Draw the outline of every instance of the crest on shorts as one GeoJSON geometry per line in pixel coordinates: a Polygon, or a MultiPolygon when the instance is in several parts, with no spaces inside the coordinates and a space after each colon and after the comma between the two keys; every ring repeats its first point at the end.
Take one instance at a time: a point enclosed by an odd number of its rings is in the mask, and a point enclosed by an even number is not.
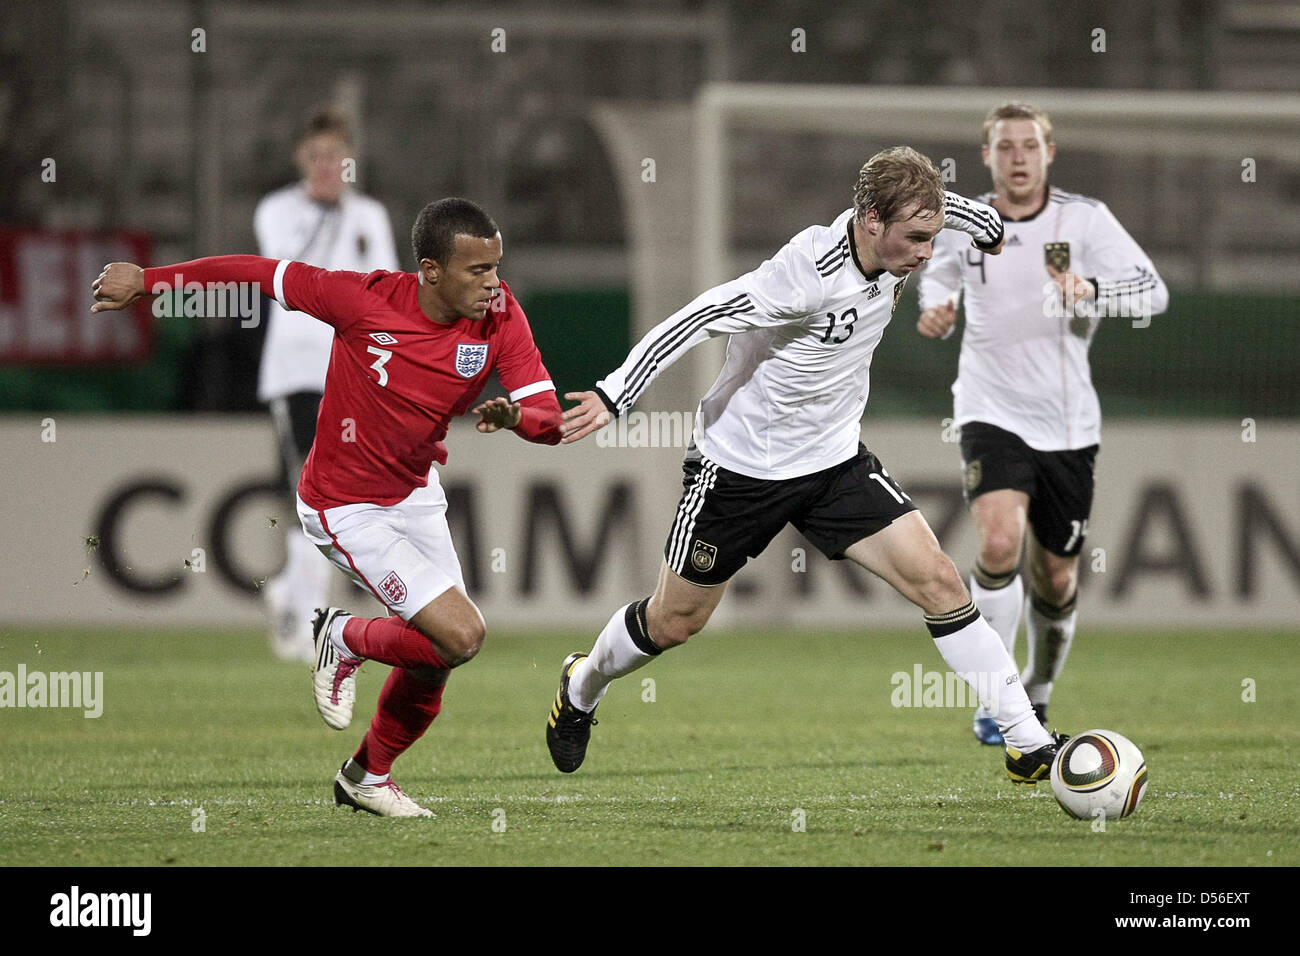
{"type": "Polygon", "coordinates": [[[379,584],[379,590],[388,604],[393,605],[401,604],[406,600],[408,592],[405,583],[397,573],[393,571],[388,573],[379,584]]]}
{"type": "Polygon", "coordinates": [[[489,347],[489,343],[476,344],[458,343],[457,347],[455,365],[457,373],[462,377],[468,379],[476,376],[485,368],[489,347]]]}
{"type": "Polygon", "coordinates": [[[964,470],[965,484],[967,490],[972,491],[976,490],[982,482],[982,468],[980,460],[977,460],[966,463],[964,470]]]}
{"type": "Polygon", "coordinates": [[[691,556],[691,566],[698,572],[706,572],[712,569],[715,563],[717,555],[717,547],[702,541],[696,540],[691,556]]]}
{"type": "Polygon", "coordinates": [[[1064,272],[1069,270],[1070,264],[1070,242],[1057,241],[1044,244],[1045,262],[1059,271],[1064,272]]]}

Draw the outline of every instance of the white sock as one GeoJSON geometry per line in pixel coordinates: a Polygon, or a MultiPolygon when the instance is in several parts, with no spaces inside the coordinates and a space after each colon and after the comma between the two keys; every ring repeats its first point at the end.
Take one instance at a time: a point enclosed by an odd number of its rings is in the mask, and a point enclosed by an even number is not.
{"type": "Polygon", "coordinates": [[[587,658],[576,665],[570,677],[569,702],[580,711],[589,712],[600,702],[612,681],[645,665],[661,652],[656,648],[652,654],[643,647],[654,647],[643,628],[646,599],[623,607],[616,611],[600,634],[587,658]],[[634,640],[629,628],[629,622],[638,629],[638,640],[634,640]]]}
{"type": "Polygon", "coordinates": [[[1028,698],[1035,704],[1046,705],[1049,701],[1053,683],[1063,667],[1074,636],[1077,618],[1077,593],[1062,607],[1052,606],[1035,593],[1030,595],[1027,629],[1029,656],[1022,678],[1028,698]]]}
{"type": "Polygon", "coordinates": [[[350,614],[340,614],[331,622],[328,632],[328,637],[337,654],[342,658],[357,661],[360,657],[345,644],[343,636],[344,625],[351,616],[350,614]]]}
{"type": "MultiPolygon", "coordinates": [[[[370,772],[362,767],[363,771],[362,779],[358,783],[362,786],[373,786],[385,783],[389,780],[390,774],[386,773],[382,774],[375,774],[370,772]]],[[[349,757],[348,764],[350,768],[359,767],[354,759],[349,757]]]]}
{"type": "Polygon", "coordinates": [[[978,693],[981,704],[996,721],[1006,744],[1022,752],[1029,752],[1052,742],[1052,738],[1037,720],[1020,680],[1017,669],[998,635],[982,617],[972,601],[965,607],[943,615],[926,615],[926,622],[931,631],[936,647],[949,667],[966,681],[978,693]]]}
{"type": "Polygon", "coordinates": [[[1015,647],[1024,600],[1024,583],[1017,570],[1008,575],[991,575],[977,564],[970,578],[970,588],[973,599],[983,617],[1001,638],[1009,656],[1015,659],[1015,647]]]}

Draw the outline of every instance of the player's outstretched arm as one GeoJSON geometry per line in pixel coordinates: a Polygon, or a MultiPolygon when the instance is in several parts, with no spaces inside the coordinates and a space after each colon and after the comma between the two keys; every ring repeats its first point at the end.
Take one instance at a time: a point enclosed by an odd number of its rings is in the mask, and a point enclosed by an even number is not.
{"type": "Polygon", "coordinates": [[[576,442],[609,423],[613,417],[600,393],[596,391],[566,392],[565,399],[580,403],[564,411],[564,436],[561,443],[567,444],[576,442]]]}
{"type": "Polygon", "coordinates": [[[108,264],[92,284],[92,293],[96,303],[91,308],[92,313],[110,310],[122,310],[136,299],[145,295],[144,270],[135,264],[122,262],[108,264]]]}
{"type": "Polygon", "coordinates": [[[210,290],[231,288],[231,283],[246,284],[254,295],[263,290],[273,294],[284,308],[303,312],[331,325],[339,331],[365,313],[364,275],[352,272],[324,270],[301,263],[251,255],[238,254],[202,258],[177,264],[144,268],[128,263],[110,263],[91,286],[96,299],[92,312],[124,308],[137,297],[199,287],[210,290]]]}
{"type": "Polygon", "coordinates": [[[658,375],[697,345],[715,336],[729,335],[796,322],[820,311],[823,294],[822,277],[809,249],[792,241],[753,271],[704,292],[645,334],[618,368],[596,382],[595,390],[565,394],[565,398],[580,403],[563,414],[565,433],[561,443],[573,443],[598,430],[620,414],[630,409],[658,375]]]}
{"type": "MultiPolygon", "coordinates": [[[[190,287],[191,282],[204,286],[212,283],[252,283],[267,291],[276,288],[275,278],[279,270],[291,265],[320,276],[348,274],[342,273],[329,273],[297,263],[249,255],[229,255],[202,258],[178,264],[143,269],[131,263],[110,263],[91,286],[97,302],[91,311],[126,308],[135,298],[190,287]]],[[[302,308],[305,303],[298,303],[295,307],[302,308]]],[[[315,312],[310,312],[320,318],[325,318],[315,312]]]]}

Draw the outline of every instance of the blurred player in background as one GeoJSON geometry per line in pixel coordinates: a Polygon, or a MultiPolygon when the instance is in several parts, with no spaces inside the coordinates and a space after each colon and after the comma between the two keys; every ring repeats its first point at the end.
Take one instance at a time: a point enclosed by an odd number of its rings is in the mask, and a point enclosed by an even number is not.
{"type": "MultiPolygon", "coordinates": [[[[297,138],[294,158],[302,180],[264,196],[254,214],[254,227],[261,256],[293,260],[332,270],[364,272],[399,269],[391,224],[383,205],[352,187],[356,151],[345,116],[328,109],[313,114],[297,138]]],[[[259,373],[258,399],[270,406],[285,489],[291,495],[313,441],[333,339],[332,327],[299,311],[288,311],[268,298],[268,319],[259,373]]],[[[332,575],[328,562],[302,534],[286,534],[286,563],[281,571],[267,581],[264,590],[270,614],[271,645],[278,658],[312,662],[312,609],[327,605],[332,575]]]]}
{"type": "Polygon", "coordinates": [[[318,611],[314,624],[313,697],[326,724],[342,731],[352,721],[356,671],[367,658],[391,665],[374,717],[358,751],[342,766],[333,783],[336,802],[383,816],[433,816],[390,780],[391,763],[423,735],[439,711],[449,670],[475,657],[487,631],[478,609],[468,597],[445,515],[447,503],[434,464],[448,460],[444,442],[451,420],[469,410],[495,370],[508,395],[476,405],[480,433],[511,429],[530,442],[557,444],[563,435],[560,407],[523,311],[497,272],[503,245],[497,226],[478,205],[463,199],[444,199],[423,208],[411,232],[418,273],[328,271],[296,262],[252,256],[222,256],[146,270],[129,263],[110,263],[93,285],[96,312],[124,308],[136,298],[190,283],[253,283],[272,291],[283,309],[304,311],[333,327],[335,334],[315,438],[298,485],[298,514],[308,539],[338,567],[387,606],[394,616],[364,620],[335,607],[318,611]]]}
{"type": "MultiPolygon", "coordinates": [[[[971,595],[1012,656],[1025,598],[1019,568],[1026,543],[1029,560],[1028,662],[1020,677],[1039,718],[1044,724],[1053,683],[1061,670],[1075,633],[1079,557],[1087,533],[1094,489],[1094,466],[1099,444],[1100,406],[1091,378],[1087,351],[1102,317],[1145,317],[1165,311],[1169,293],[1150,260],[1101,201],[1048,186],[1047,174],[1056,152],[1051,121],[1045,113],[1027,104],[1009,103],[993,109],[985,119],[981,151],[995,190],[979,198],[998,210],[1006,224],[1007,246],[995,261],[944,234],[935,241],[933,258],[921,275],[919,332],[931,338],[945,338],[954,328],[957,305],[964,291],[966,319],[954,392],[954,422],[960,426],[965,495],[978,533],[978,557],[970,578],[971,595]]],[[[1003,743],[997,725],[981,707],[974,716],[974,736],[988,745],[1003,743]]]]}
{"type": "Polygon", "coordinates": [[[1004,229],[995,210],[944,191],[939,173],[928,159],[908,147],[879,152],[862,167],[852,205],[829,226],[810,226],[753,272],[706,292],[648,333],[596,390],[566,395],[580,404],[566,411],[566,442],[576,441],[628,410],[658,374],[692,347],[714,336],[730,334],[724,367],[698,408],[694,438],[684,463],[684,489],[654,594],[616,610],[589,653],[574,653],[565,660],[545,736],[556,768],[571,773],[583,763],[596,707],[613,680],[634,671],[702,629],[721,600],[729,579],[790,523],[831,559],[848,559],[879,576],[920,608],[936,647],[950,668],[972,684],[1007,736],[1006,768],[1014,781],[1033,783],[1047,775],[1058,742],[1036,719],[1001,640],[982,618],[954,565],[904,491],[859,439],[868,394],[870,362],[910,273],[930,258],[933,239],[946,227],[960,231],[954,240],[995,254],[1001,247],[1004,229]]]}

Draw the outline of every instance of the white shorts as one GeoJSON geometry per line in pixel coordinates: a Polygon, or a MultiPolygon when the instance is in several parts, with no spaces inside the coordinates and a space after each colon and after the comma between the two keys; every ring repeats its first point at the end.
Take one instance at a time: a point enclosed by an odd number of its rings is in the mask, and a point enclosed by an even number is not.
{"type": "Polygon", "coordinates": [[[298,497],[297,511],[306,536],[336,565],[378,598],[390,611],[407,620],[452,586],[465,593],[463,578],[446,519],[447,501],[435,471],[431,468],[427,487],[415,489],[406,499],[390,507],[365,502],[315,511],[298,497]]]}

